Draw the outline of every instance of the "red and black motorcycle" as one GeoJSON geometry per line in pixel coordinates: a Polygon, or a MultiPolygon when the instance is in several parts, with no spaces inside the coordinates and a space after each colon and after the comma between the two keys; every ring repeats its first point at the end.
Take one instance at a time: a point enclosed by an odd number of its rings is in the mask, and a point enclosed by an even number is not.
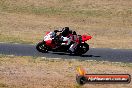
{"type": "MultiPolygon", "coordinates": [[[[55,39],[49,38],[51,37],[47,34],[51,33],[49,32],[48,31],[44,37],[43,41],[39,42],[36,46],[36,48],[39,52],[46,53],[49,51],[60,52],[64,52],[68,53],[68,51],[70,47],[73,43],[72,42],[68,45],[61,45],[60,42],[60,36],[59,35],[54,38],[55,39]],[[56,46],[60,46],[58,47],[56,49],[56,46]]],[[[89,46],[86,42],[86,41],[91,39],[92,37],[88,35],[77,35],[78,37],[77,36],[78,42],[78,44],[75,48],[73,53],[76,55],[80,55],[84,54],[89,50],[89,46]]],[[[65,42],[67,42],[66,40],[65,42]]]]}

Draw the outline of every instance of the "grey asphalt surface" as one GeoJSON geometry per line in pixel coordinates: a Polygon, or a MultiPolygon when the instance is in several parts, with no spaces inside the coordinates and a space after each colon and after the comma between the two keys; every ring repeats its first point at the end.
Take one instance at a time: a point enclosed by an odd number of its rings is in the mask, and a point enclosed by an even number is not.
{"type": "Polygon", "coordinates": [[[12,44],[0,43],[0,54],[9,55],[24,56],[33,56],[38,57],[38,56],[40,57],[55,58],[69,59],[73,59],[88,60],[106,61],[117,62],[127,62],[132,63],[132,49],[117,49],[101,48],[90,48],[90,50],[85,54],[81,56],[70,56],[69,54],[58,52],[57,52],[41,53],[37,51],[35,47],[36,45],[19,44],[12,44]]]}

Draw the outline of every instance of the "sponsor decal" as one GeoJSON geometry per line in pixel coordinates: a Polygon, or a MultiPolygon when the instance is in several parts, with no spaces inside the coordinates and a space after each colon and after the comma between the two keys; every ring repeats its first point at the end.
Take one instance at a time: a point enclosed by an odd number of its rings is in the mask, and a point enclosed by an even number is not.
{"type": "Polygon", "coordinates": [[[90,74],[86,73],[85,69],[80,67],[77,69],[78,73],[76,76],[76,80],[78,84],[82,85],[87,83],[91,84],[89,83],[103,83],[104,84],[105,83],[110,84],[125,83],[130,83],[131,79],[131,76],[128,74],[90,74]]]}

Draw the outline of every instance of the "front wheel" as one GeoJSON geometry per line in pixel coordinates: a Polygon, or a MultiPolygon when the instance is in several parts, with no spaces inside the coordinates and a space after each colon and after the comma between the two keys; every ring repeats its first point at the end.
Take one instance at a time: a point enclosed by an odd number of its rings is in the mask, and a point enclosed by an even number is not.
{"type": "Polygon", "coordinates": [[[86,43],[80,43],[82,44],[78,44],[76,50],[75,51],[75,55],[81,55],[86,53],[89,49],[89,45],[86,43]]]}
{"type": "Polygon", "coordinates": [[[36,48],[39,52],[46,53],[48,52],[48,48],[45,44],[44,42],[39,42],[36,46],[36,48]]]}

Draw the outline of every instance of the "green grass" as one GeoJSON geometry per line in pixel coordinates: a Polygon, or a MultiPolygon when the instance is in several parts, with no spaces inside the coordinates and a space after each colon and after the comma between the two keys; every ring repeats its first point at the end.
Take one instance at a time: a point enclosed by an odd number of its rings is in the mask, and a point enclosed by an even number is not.
{"type": "Polygon", "coordinates": [[[1,83],[0,84],[0,88],[7,88],[8,86],[8,85],[1,83]]]}
{"type": "Polygon", "coordinates": [[[82,88],[82,86],[77,84],[76,83],[75,88],[82,88]]]}
{"type": "Polygon", "coordinates": [[[15,43],[26,44],[33,44],[33,42],[24,40],[18,37],[13,36],[1,35],[0,33],[0,42],[15,43]]]}
{"type": "MultiPolygon", "coordinates": [[[[1,0],[0,5],[0,10],[3,11],[9,12],[12,13],[24,13],[31,14],[42,15],[46,15],[51,16],[58,15],[66,17],[70,17],[68,16],[73,17],[111,17],[115,16],[117,17],[121,16],[122,17],[127,16],[125,17],[130,16],[131,16],[132,12],[132,10],[130,9],[126,9],[122,11],[116,11],[108,9],[105,10],[101,9],[93,10],[95,9],[85,9],[85,10],[73,8],[69,6],[69,8],[64,6],[60,7],[45,7],[39,6],[37,7],[33,5],[28,5],[22,6],[12,5],[8,3],[3,2],[5,1],[2,2],[1,0]]],[[[61,0],[59,1],[65,3],[62,1],[67,1],[65,0],[61,0]]],[[[68,0],[70,1],[72,0],[68,0]]]]}
{"type": "Polygon", "coordinates": [[[116,65],[123,67],[131,67],[132,69],[132,63],[113,63],[116,65]]]}
{"type": "MultiPolygon", "coordinates": [[[[58,59],[50,58],[50,59],[46,57],[44,58],[42,58],[38,56],[14,56],[2,54],[0,54],[0,58],[7,58],[5,57],[10,58],[22,57],[25,58],[30,58],[31,61],[30,62],[36,63],[35,60],[44,61],[51,62],[55,63],[53,62],[67,61],[68,61],[69,65],[70,63],[71,65],[72,61],[68,59],[58,59]]],[[[75,60],[81,62],[86,62],[93,63],[100,64],[113,65],[123,67],[128,67],[132,68],[132,63],[119,62],[115,62],[103,61],[97,61],[95,60],[91,61],[87,60],[83,60],[79,59],[81,60],[75,60]]],[[[74,59],[74,58],[73,57],[73,59],[74,59]]]]}

